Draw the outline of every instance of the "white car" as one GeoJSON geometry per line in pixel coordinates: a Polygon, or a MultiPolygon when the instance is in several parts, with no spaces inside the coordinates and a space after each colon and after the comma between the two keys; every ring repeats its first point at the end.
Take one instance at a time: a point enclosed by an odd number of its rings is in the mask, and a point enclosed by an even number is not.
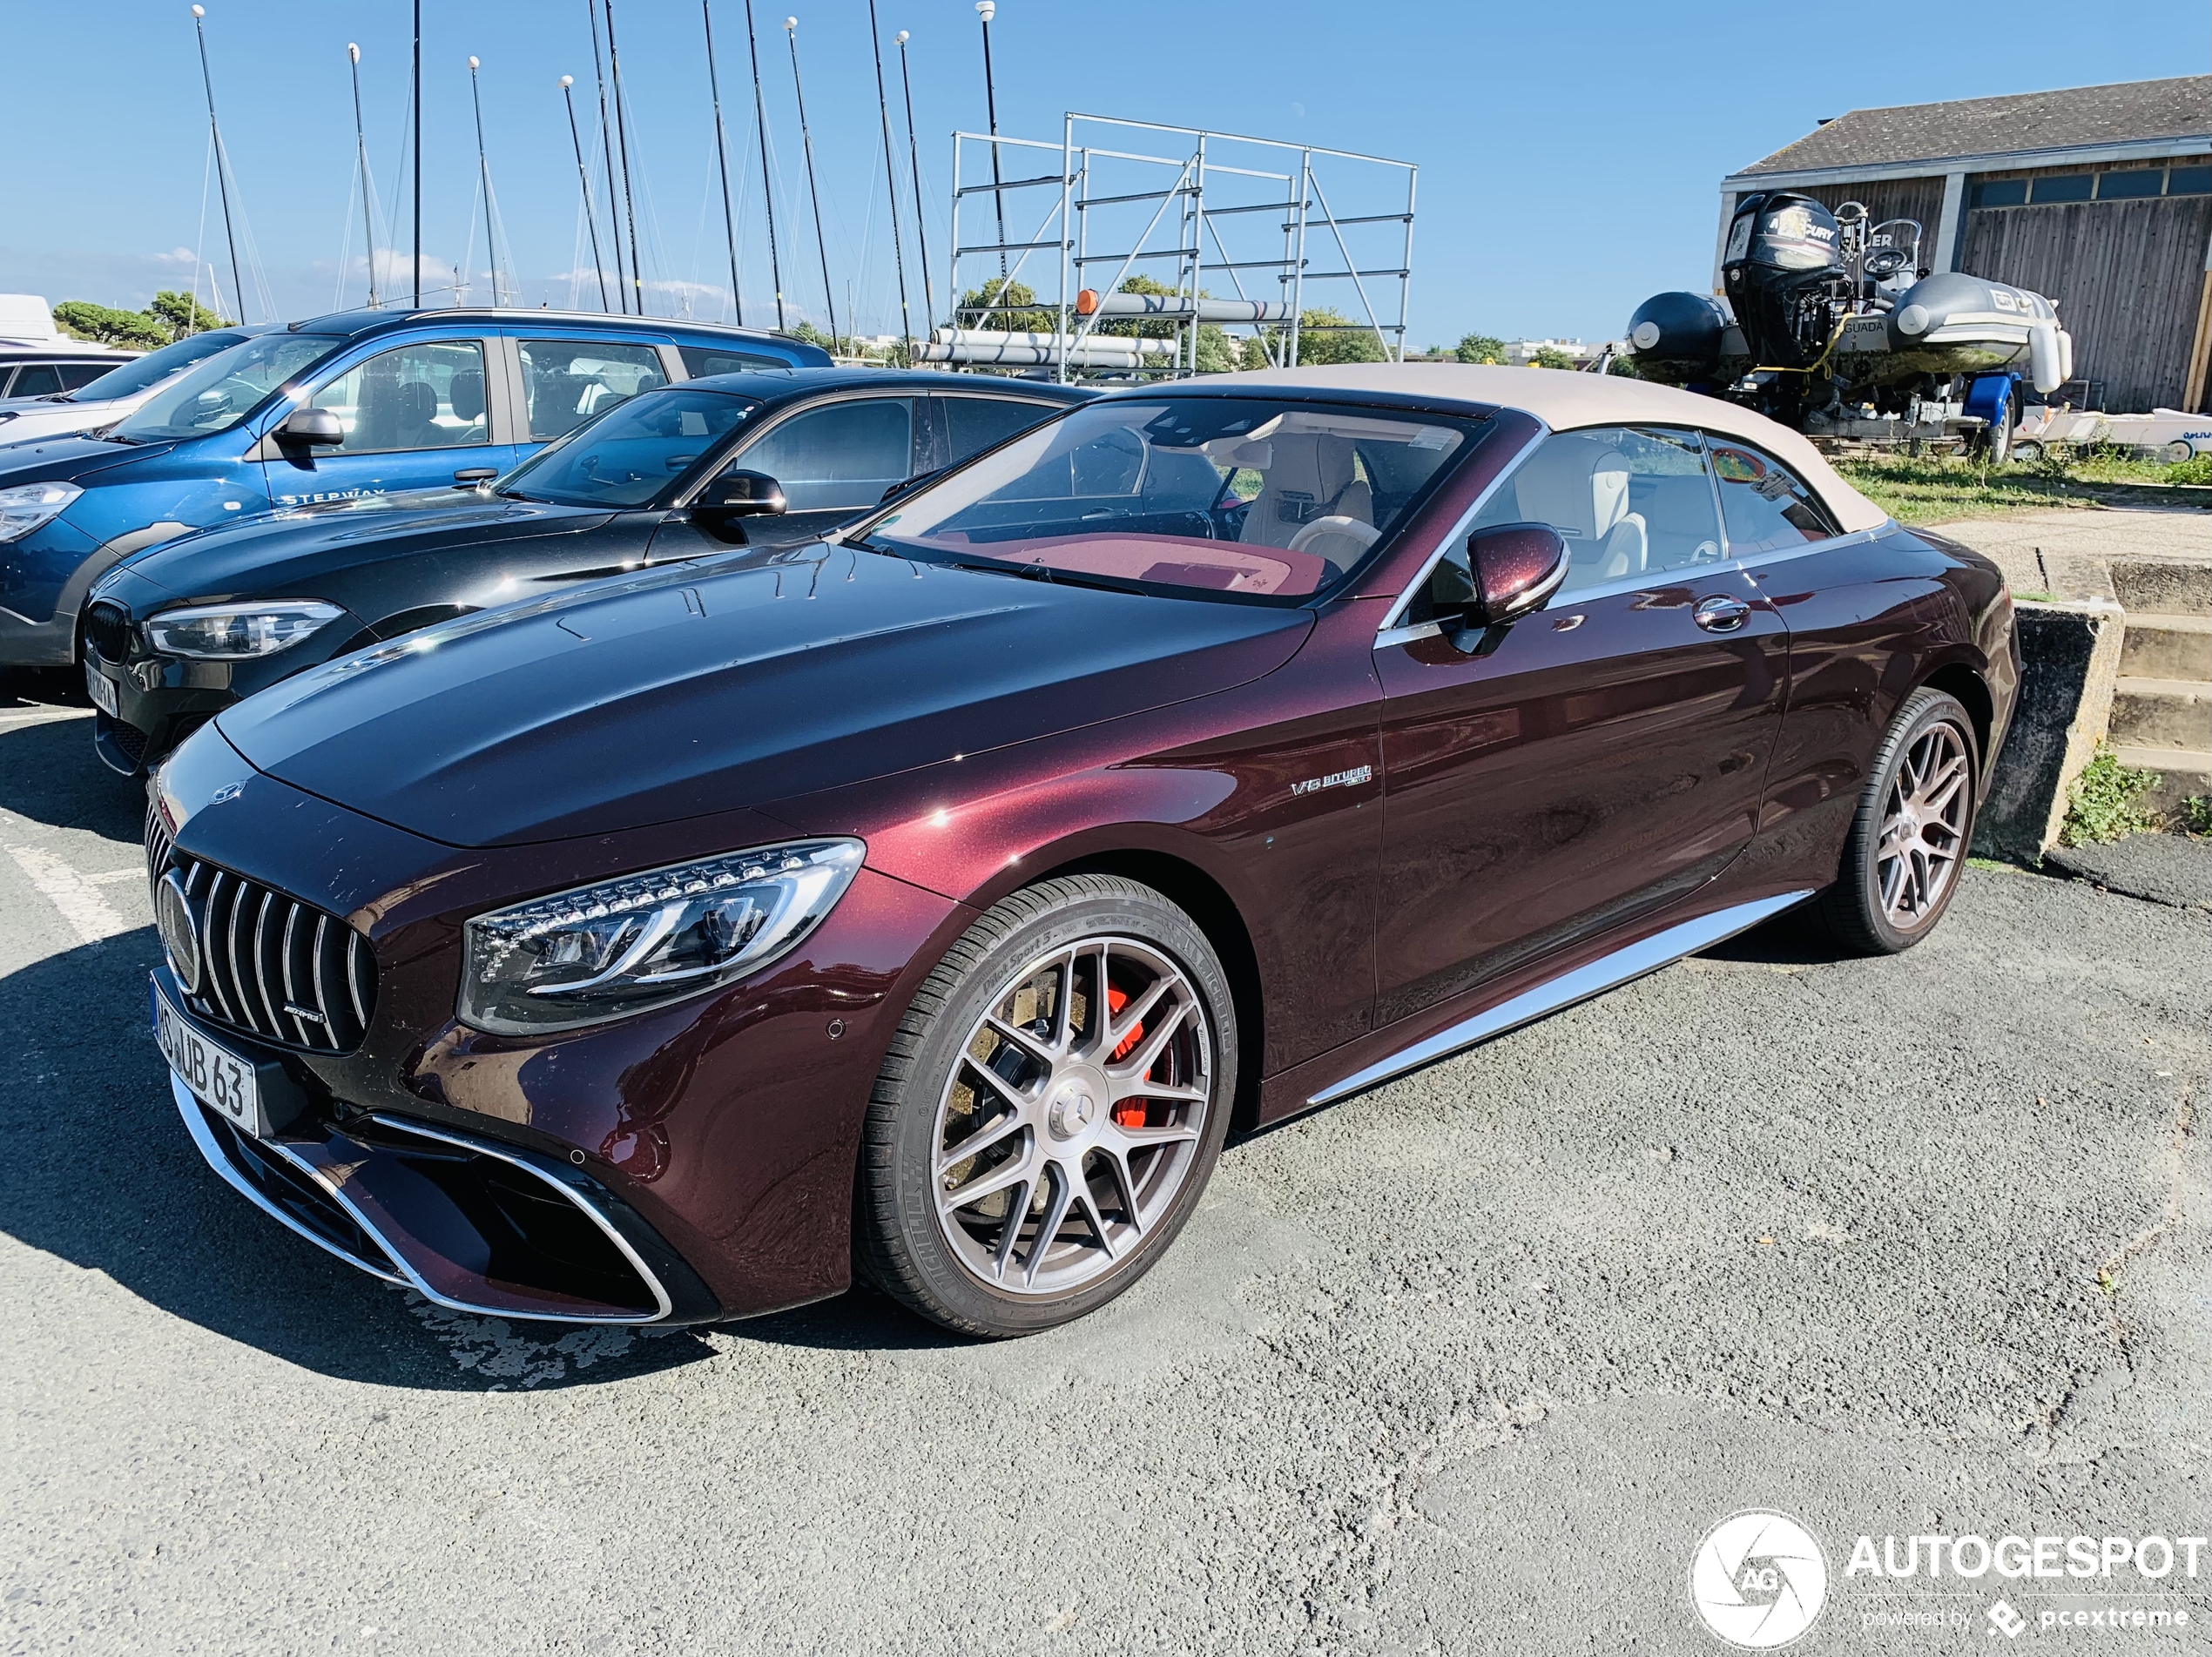
{"type": "MultiPolygon", "coordinates": [[[[53,394],[0,398],[0,447],[106,428],[131,413],[162,386],[196,364],[239,344],[266,329],[228,327],[199,333],[145,354],[121,360],[89,381],[53,394]]],[[[8,365],[0,362],[0,377],[5,377],[8,365]]]]}

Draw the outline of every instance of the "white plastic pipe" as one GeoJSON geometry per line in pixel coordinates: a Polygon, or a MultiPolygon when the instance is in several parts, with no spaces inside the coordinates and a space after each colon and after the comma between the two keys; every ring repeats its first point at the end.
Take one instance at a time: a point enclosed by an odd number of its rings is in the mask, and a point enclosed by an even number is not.
{"type": "MultiPolygon", "coordinates": [[[[917,346],[917,360],[933,362],[959,362],[1008,366],[1053,366],[1062,361],[1062,353],[1051,346],[929,342],[917,346]]],[[[1069,367],[1135,369],[1142,360],[1133,353],[1096,351],[1088,342],[1071,347],[1064,355],[1069,367]]]]}
{"type": "Polygon", "coordinates": [[[1202,298],[1194,301],[1184,296],[1108,293],[1085,288],[1077,294],[1075,308],[1077,316],[1139,316],[1163,320],[1190,320],[1217,323],[1251,323],[1285,321],[1290,318],[1291,307],[1287,303],[1202,298]]]}
{"type": "MultiPolygon", "coordinates": [[[[1060,336],[1049,332],[939,328],[933,336],[934,343],[985,347],[1055,347],[1060,336]]],[[[1173,340],[1143,339],[1115,335],[1091,335],[1082,341],[1079,348],[1093,350],[1103,354],[1120,354],[1134,358],[1139,355],[1170,354],[1177,345],[1173,340]]]]}

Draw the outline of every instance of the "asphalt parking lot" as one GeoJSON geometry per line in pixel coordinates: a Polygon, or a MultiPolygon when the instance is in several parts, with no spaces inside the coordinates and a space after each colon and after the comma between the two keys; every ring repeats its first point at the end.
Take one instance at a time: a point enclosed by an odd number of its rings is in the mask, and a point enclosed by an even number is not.
{"type": "MultiPolygon", "coordinates": [[[[1830,1604],[1804,1651],[1989,1651],[1992,1584],[1929,1583],[1895,1600],[1841,1567],[1859,1532],[2203,1534],[2212,1516],[2212,1343],[2202,1112],[2212,1055],[2212,913],[2024,872],[1975,869],[1934,939],[1892,961],[1836,960],[1783,924],[1278,1131],[1231,1146],[1200,1214],[1170,1257],[1124,1300],[1075,1328],[1007,1346],[950,1340],[868,1294],[709,1333],[556,1335],[441,1312],[338,1264],[251,1210],[202,1166],[179,1126],[146,1023],[145,973],[155,956],[138,848],[140,795],[93,762],[84,712],[43,680],[11,679],[0,697],[0,1620],[10,1652],[1713,1653],[1685,1587],[1698,1537],[1733,1510],[1774,1506],[1803,1519],[1830,1554],[1830,1604]],[[1876,1626],[1899,1606],[1962,1619],[1906,1633],[1876,1626]]],[[[2192,1624],[2148,1639],[2161,1652],[2212,1644],[2212,1560],[2204,1582],[2162,1585],[2192,1624]]],[[[2001,1585],[2024,1611],[2050,1603],[2033,1582],[2001,1585]]]]}

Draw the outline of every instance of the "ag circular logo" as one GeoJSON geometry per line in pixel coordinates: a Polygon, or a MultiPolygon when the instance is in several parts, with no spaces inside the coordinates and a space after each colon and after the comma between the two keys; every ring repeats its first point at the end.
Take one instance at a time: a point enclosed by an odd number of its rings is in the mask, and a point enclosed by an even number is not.
{"type": "Polygon", "coordinates": [[[1817,1620],[1825,1600],[1827,1568],[1821,1547],[1807,1530],[1787,1515],[1753,1509],[1730,1516],[1710,1530],[1698,1545],[1691,1566],[1689,1585],[1693,1606],[1710,1630],[1729,1644],[1748,1650],[1770,1650],[1787,1646],[1805,1633],[1817,1620]]]}

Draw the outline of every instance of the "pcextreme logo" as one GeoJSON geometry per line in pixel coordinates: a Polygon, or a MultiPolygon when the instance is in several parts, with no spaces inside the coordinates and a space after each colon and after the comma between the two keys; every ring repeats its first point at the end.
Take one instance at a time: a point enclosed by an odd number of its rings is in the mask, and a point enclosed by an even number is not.
{"type": "Polygon", "coordinates": [[[1787,1514],[1750,1509],[1727,1517],[1707,1533],[1694,1553],[1689,1575],[1690,1600],[1699,1617],[1712,1633],[1730,1644],[1746,1650],[1770,1650],[1787,1646],[1807,1632],[1817,1619],[1827,1597],[1827,1564],[1818,1544],[1807,1530],[1787,1514]]]}

